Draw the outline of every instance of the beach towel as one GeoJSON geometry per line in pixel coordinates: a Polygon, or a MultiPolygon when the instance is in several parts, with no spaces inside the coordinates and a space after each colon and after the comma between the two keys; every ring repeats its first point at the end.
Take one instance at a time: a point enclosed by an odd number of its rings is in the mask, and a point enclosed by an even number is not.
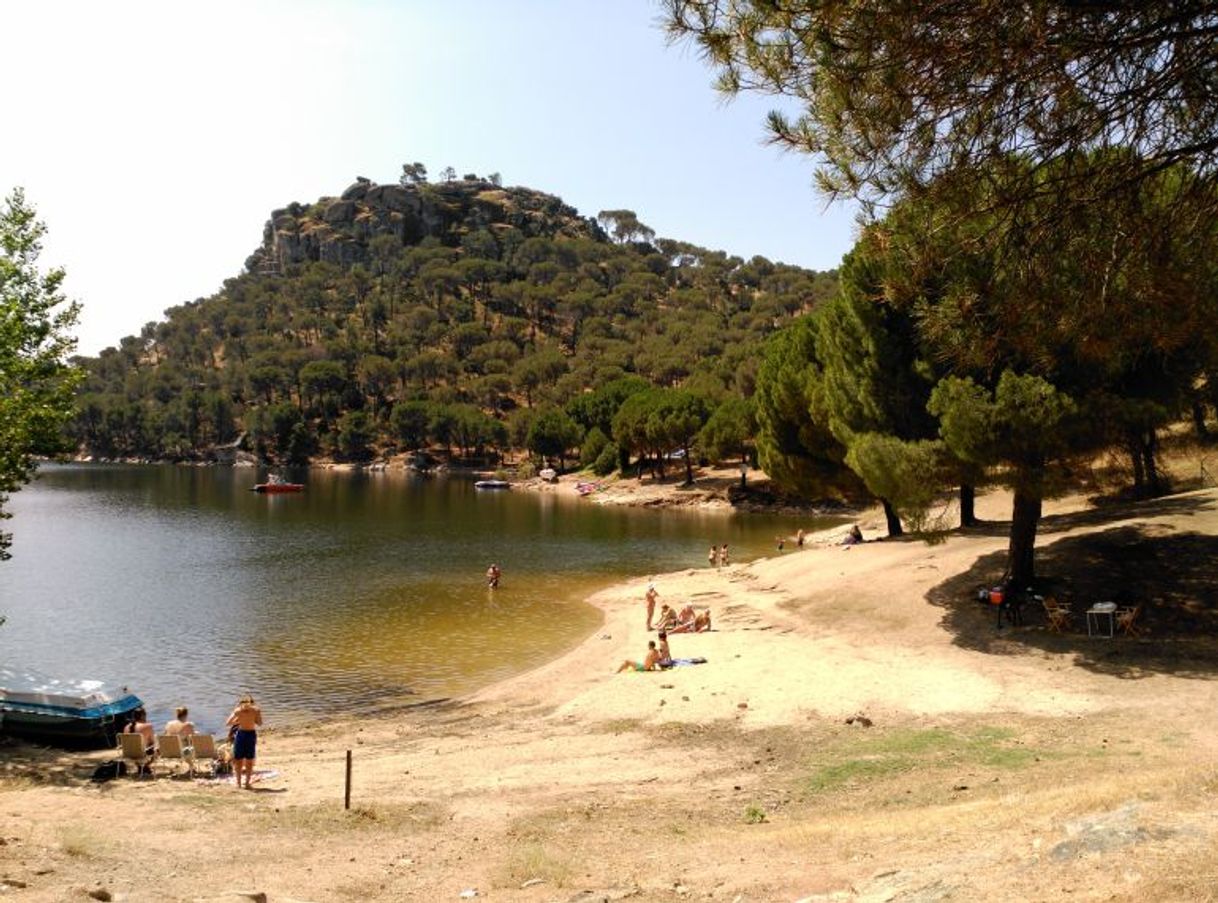
{"type": "Polygon", "coordinates": [[[671,667],[690,666],[706,663],[707,659],[703,657],[697,657],[693,658],[679,658],[671,660],[671,667]]]}

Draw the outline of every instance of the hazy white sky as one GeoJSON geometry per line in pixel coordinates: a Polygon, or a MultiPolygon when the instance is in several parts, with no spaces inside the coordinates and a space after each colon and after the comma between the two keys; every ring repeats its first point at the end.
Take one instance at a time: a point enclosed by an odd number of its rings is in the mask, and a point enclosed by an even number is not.
{"type": "Polygon", "coordinates": [[[501,173],[505,183],[552,192],[590,216],[605,208],[631,208],[659,234],[750,257],[755,254],[821,269],[836,266],[851,243],[853,210],[826,206],[813,190],[811,160],[779,152],[763,143],[763,116],[773,102],[757,97],[724,104],[711,87],[712,74],[688,48],[666,47],[653,0],[210,0],[206,3],[14,0],[0,7],[0,77],[7,90],[0,146],[0,193],[21,185],[50,230],[41,263],[68,269],[67,292],[83,304],[79,352],[92,354],[162,317],[165,308],[214,293],[257,246],[271,209],[339,193],[359,175],[381,182],[397,181],[403,162],[422,161],[433,176],[450,164],[459,172],[501,173]]]}

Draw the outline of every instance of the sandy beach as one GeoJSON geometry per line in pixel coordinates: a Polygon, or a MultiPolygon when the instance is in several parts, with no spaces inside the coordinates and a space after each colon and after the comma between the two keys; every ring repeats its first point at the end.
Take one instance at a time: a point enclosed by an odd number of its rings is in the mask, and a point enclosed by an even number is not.
{"type": "MultiPolygon", "coordinates": [[[[578,649],[459,701],[263,734],[259,767],[269,773],[250,791],[187,776],[88,782],[99,755],[4,747],[0,836],[0,882],[6,895],[20,900],[152,900],[265,899],[279,901],[480,899],[514,901],[669,900],[1213,899],[1218,869],[1214,712],[1218,651],[1213,642],[1155,633],[1155,610],[1143,636],[1089,639],[1080,615],[1071,633],[1053,634],[1036,611],[1023,626],[996,630],[993,610],[976,602],[976,588],[1001,574],[1009,498],[996,492],[978,501],[983,526],[930,544],[913,539],[840,546],[841,528],[810,536],[807,547],[751,562],[638,577],[593,596],[605,621],[578,649]],[[643,591],[653,579],[663,602],[710,606],[714,631],[670,637],[674,655],[708,662],[656,673],[613,673],[620,661],[646,653],[643,591]],[[353,750],[353,809],[342,809],[344,757],[353,750]]],[[[1185,577],[1207,571],[1218,539],[1218,492],[1210,490],[1099,510],[1077,497],[1048,503],[1038,547],[1044,573],[1057,573],[1091,547],[1138,539],[1138,548],[1171,550],[1186,539],[1202,556],[1177,565],[1185,577]]],[[[867,538],[881,533],[878,512],[859,520],[867,538]]],[[[1131,587],[1151,565],[1131,559],[1131,587]]],[[[1091,591],[1078,579],[1078,604],[1091,591]]]]}

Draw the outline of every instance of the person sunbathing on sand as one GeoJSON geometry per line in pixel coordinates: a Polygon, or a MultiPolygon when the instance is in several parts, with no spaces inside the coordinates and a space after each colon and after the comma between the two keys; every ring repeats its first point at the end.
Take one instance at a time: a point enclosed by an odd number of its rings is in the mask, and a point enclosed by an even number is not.
{"type": "Polygon", "coordinates": [[[684,633],[709,631],[711,627],[711,614],[709,609],[695,614],[692,605],[687,605],[681,612],[678,625],[668,630],[669,633],[684,633]]]}
{"type": "Polygon", "coordinates": [[[692,604],[687,602],[677,615],[677,623],[671,632],[687,632],[691,630],[696,616],[695,610],[692,604]]]}
{"type": "Polygon", "coordinates": [[[678,618],[676,612],[667,604],[663,604],[656,625],[656,629],[662,631],[667,631],[677,626],[678,622],[678,618]]]}
{"type": "Polygon", "coordinates": [[[617,670],[617,673],[632,670],[636,672],[653,671],[657,670],[660,659],[660,654],[657,648],[656,641],[653,640],[648,642],[648,653],[642,662],[637,662],[633,660],[625,660],[617,670]]]}

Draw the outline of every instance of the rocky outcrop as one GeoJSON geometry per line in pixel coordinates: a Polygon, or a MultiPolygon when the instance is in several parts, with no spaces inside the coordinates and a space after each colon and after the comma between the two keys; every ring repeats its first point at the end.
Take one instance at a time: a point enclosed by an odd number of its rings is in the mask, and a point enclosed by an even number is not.
{"type": "Polygon", "coordinates": [[[295,204],[273,211],[264,229],[262,246],[247,260],[247,269],[257,272],[283,272],[287,267],[308,261],[325,261],[344,268],[368,261],[373,240],[384,235],[406,246],[433,237],[448,245],[457,245],[467,233],[483,229],[498,233],[515,230],[524,238],[538,236],[607,239],[595,219],[581,217],[577,211],[555,196],[522,188],[504,188],[483,180],[462,180],[444,183],[392,184],[381,185],[360,178],[337,198],[327,196],[310,206],[295,204]]]}

